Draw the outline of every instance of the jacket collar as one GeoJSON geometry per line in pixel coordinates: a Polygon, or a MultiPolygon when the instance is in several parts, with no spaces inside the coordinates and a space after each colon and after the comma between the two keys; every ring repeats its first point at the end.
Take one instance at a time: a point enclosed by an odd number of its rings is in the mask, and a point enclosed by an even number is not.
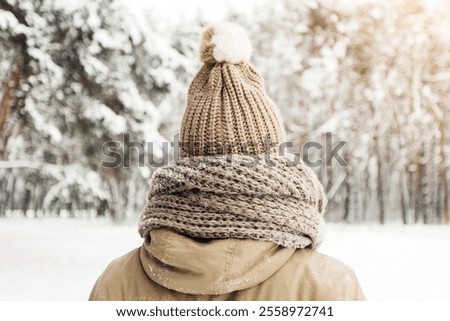
{"type": "Polygon", "coordinates": [[[245,239],[221,239],[204,242],[194,240],[168,229],[155,229],[150,232],[150,238],[145,241],[140,251],[140,257],[142,265],[147,275],[154,281],[164,287],[183,293],[209,295],[218,295],[252,287],[266,280],[282,267],[294,253],[295,249],[291,248],[285,248],[270,242],[245,239]]]}

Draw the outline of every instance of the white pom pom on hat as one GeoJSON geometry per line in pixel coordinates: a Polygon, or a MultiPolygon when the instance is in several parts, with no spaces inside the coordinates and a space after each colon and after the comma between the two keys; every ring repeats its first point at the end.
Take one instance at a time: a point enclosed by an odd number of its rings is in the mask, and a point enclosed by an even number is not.
{"type": "Polygon", "coordinates": [[[235,23],[225,22],[212,25],[207,27],[203,34],[200,46],[200,56],[202,61],[206,63],[225,63],[237,64],[244,61],[248,62],[250,60],[252,49],[251,44],[243,28],[235,23]]]}

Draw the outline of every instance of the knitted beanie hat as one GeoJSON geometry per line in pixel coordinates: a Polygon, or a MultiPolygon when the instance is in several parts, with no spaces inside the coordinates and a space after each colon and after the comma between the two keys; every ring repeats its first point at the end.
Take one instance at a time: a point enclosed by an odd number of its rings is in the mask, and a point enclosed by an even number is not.
{"type": "Polygon", "coordinates": [[[180,156],[199,156],[233,154],[241,154],[252,155],[270,152],[276,152],[278,145],[285,140],[285,132],[280,120],[279,111],[267,94],[261,77],[249,61],[251,54],[251,44],[245,33],[241,27],[232,23],[224,23],[206,27],[202,37],[200,47],[200,58],[204,64],[194,78],[189,88],[187,106],[182,122],[180,134],[180,156]]]}

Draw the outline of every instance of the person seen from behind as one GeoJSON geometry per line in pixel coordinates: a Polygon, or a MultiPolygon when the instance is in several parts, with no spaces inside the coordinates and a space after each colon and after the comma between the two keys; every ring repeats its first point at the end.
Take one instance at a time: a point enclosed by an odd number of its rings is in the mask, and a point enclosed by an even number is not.
{"type": "Polygon", "coordinates": [[[338,300],[366,300],[353,269],[339,261],[316,251],[322,241],[324,225],[323,217],[327,201],[323,188],[313,171],[297,158],[279,153],[279,147],[287,139],[278,109],[267,94],[261,76],[250,63],[251,45],[242,28],[234,23],[221,23],[206,28],[201,39],[200,54],[203,65],[190,84],[187,105],[180,129],[180,157],[167,166],[158,169],[153,173],[146,206],[140,218],[139,231],[144,240],[141,246],[111,262],[95,284],[89,300],[338,300]]]}

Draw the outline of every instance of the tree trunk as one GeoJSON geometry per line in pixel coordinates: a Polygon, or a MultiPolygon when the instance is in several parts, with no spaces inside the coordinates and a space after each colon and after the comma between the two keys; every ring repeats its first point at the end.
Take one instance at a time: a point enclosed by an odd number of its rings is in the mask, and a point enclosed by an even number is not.
{"type": "Polygon", "coordinates": [[[385,221],[385,207],[384,192],[384,188],[383,183],[384,185],[383,172],[383,162],[380,150],[378,134],[374,137],[375,145],[375,153],[377,164],[377,197],[378,201],[379,219],[379,223],[384,225],[385,221]]]}
{"type": "Polygon", "coordinates": [[[3,92],[3,96],[0,102],[0,137],[1,141],[0,146],[0,159],[6,159],[6,147],[8,139],[9,138],[5,130],[6,126],[7,120],[11,112],[11,108],[17,88],[19,87],[20,77],[20,69],[15,65],[5,83],[3,92]]]}
{"type": "Polygon", "coordinates": [[[408,213],[409,207],[407,201],[406,202],[405,180],[404,173],[402,172],[399,177],[400,191],[400,201],[401,205],[402,217],[403,224],[408,224],[408,213]]]}
{"type": "Polygon", "coordinates": [[[382,161],[380,158],[378,147],[377,148],[377,192],[378,196],[379,212],[379,220],[380,224],[384,224],[385,222],[385,202],[384,197],[383,182],[382,161]]]}

